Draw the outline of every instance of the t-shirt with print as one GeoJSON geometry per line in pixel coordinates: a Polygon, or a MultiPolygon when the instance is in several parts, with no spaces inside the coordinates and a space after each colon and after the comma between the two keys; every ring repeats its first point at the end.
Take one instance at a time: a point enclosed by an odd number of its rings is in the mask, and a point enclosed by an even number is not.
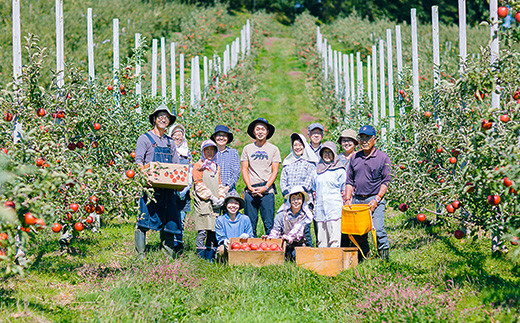
{"type": "MultiPolygon", "coordinates": [[[[272,163],[281,163],[281,156],[278,147],[268,142],[267,142],[262,146],[258,146],[254,143],[249,144],[244,147],[241,157],[241,161],[248,161],[249,163],[248,173],[250,178],[250,184],[253,185],[267,182],[272,173],[272,163]]],[[[271,188],[269,192],[273,192],[271,188]]]]}

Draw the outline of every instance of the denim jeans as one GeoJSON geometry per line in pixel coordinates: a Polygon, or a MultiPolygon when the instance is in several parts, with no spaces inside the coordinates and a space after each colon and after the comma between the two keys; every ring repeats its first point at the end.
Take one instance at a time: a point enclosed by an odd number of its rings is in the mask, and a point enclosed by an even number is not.
{"type": "MultiPolygon", "coordinates": [[[[382,199],[378,204],[376,208],[372,214],[373,225],[376,231],[377,245],[378,250],[389,249],[389,240],[384,225],[384,217],[386,205],[386,200],[382,199]]],[[[370,232],[366,234],[361,236],[353,236],[360,245],[361,248],[364,252],[369,250],[368,243],[368,239],[370,232]]],[[[375,195],[364,198],[360,196],[354,196],[352,204],[368,204],[371,200],[375,198],[375,195]]]]}
{"type": "Polygon", "coordinates": [[[265,230],[266,235],[268,235],[273,227],[274,223],[275,207],[275,197],[273,193],[268,194],[263,196],[251,196],[249,192],[245,192],[244,198],[245,202],[244,212],[250,219],[252,226],[254,236],[256,237],[257,235],[258,211],[260,211],[265,230]]]}

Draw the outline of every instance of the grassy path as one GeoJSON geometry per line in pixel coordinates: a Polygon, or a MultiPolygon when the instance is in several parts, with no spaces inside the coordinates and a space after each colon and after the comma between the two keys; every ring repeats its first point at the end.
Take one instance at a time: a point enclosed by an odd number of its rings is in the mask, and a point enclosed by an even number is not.
{"type": "Polygon", "coordinates": [[[296,55],[296,47],[292,38],[288,35],[288,31],[282,29],[277,35],[266,39],[264,48],[259,57],[259,67],[262,71],[260,87],[255,104],[259,116],[267,118],[276,128],[276,133],[270,141],[279,147],[283,158],[290,152],[290,133],[299,132],[307,136],[307,127],[312,120],[318,116],[317,110],[312,105],[311,99],[306,88],[306,77],[305,66],[298,59],[296,55]]]}

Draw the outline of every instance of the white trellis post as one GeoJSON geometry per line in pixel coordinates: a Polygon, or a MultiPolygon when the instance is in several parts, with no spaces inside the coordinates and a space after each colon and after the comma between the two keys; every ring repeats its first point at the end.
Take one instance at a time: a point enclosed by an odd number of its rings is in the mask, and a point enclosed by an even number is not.
{"type": "MultiPolygon", "coordinates": [[[[140,77],[141,71],[141,69],[140,56],[136,64],[136,69],[135,76],[137,80],[136,87],[136,93],[139,97],[140,96],[142,92],[141,85],[141,75],[140,77]]],[[[140,33],[136,33],[135,36],[135,48],[138,49],[141,45],[140,33]]],[[[139,113],[141,112],[141,108],[139,106],[139,113]]]]}
{"type": "Polygon", "coordinates": [[[201,94],[201,83],[200,64],[200,57],[196,55],[195,60],[196,64],[195,68],[196,72],[196,96],[196,103],[199,105],[202,97],[201,94]]]}
{"type": "Polygon", "coordinates": [[[398,24],[395,28],[396,34],[396,55],[397,69],[397,73],[398,81],[400,82],[402,78],[401,74],[403,66],[402,61],[402,48],[401,33],[401,29],[399,25],[398,24]]]}
{"type": "MultiPolygon", "coordinates": [[[[342,85],[342,81],[343,63],[343,59],[342,61],[343,55],[341,51],[338,51],[338,89],[338,93],[341,92],[342,85]]],[[[341,97],[341,94],[339,94],[339,97],[341,97]]]]}
{"type": "Polygon", "coordinates": [[[21,41],[21,30],[20,7],[20,0],[12,0],[12,8],[13,24],[12,28],[13,50],[13,80],[15,84],[19,83],[20,79],[19,79],[22,74],[22,64],[21,41]]]}
{"type": "MultiPolygon", "coordinates": [[[[206,92],[208,88],[209,80],[208,78],[210,73],[207,72],[209,72],[208,67],[208,59],[205,55],[203,58],[204,77],[204,92],[206,92]]],[[[245,52],[244,53],[245,55],[245,52]]]]}
{"type": "Polygon", "coordinates": [[[333,53],[331,45],[328,45],[328,60],[329,68],[332,69],[333,69],[333,53]]]}
{"type": "Polygon", "coordinates": [[[166,48],[165,39],[163,36],[161,39],[161,95],[165,100],[167,93],[167,79],[166,60],[166,48]]]}
{"type": "Polygon", "coordinates": [[[120,64],[119,57],[119,19],[115,18],[117,19],[113,19],[113,72],[114,76],[115,76],[119,69],[119,62],[120,64]]]}
{"type": "Polygon", "coordinates": [[[389,130],[392,131],[395,127],[395,122],[394,101],[394,97],[393,74],[393,52],[392,37],[392,33],[391,29],[387,29],[387,62],[388,84],[388,97],[389,119],[389,130]]]}
{"type": "Polygon", "coordinates": [[[351,99],[352,103],[354,103],[356,99],[355,88],[355,82],[354,63],[354,56],[351,52],[350,57],[350,81],[351,99]]]}
{"type": "Polygon", "coordinates": [[[61,88],[64,84],[64,45],[63,26],[64,22],[63,17],[63,0],[56,0],[56,51],[57,75],[57,85],[61,88]]]}
{"type": "Polygon", "coordinates": [[[323,47],[323,54],[322,52],[323,58],[323,64],[324,76],[324,80],[327,81],[328,79],[328,71],[329,67],[327,49],[327,40],[325,39],[323,47]]]}
{"type": "Polygon", "coordinates": [[[318,25],[316,28],[316,48],[318,52],[321,52],[321,39],[320,28],[318,25]]]}
{"type": "Polygon", "coordinates": [[[247,40],[246,44],[247,48],[247,53],[249,56],[251,45],[251,31],[250,22],[251,21],[247,20],[246,25],[246,32],[247,40]]]}
{"type": "Polygon", "coordinates": [[[158,43],[157,39],[153,39],[152,42],[152,68],[151,83],[152,81],[151,88],[151,94],[152,96],[156,96],[157,92],[157,59],[158,43]]]}
{"type": "MultiPolygon", "coordinates": [[[[491,65],[495,64],[499,57],[499,23],[497,11],[498,9],[498,5],[497,0],[490,0],[490,12],[491,24],[490,28],[491,48],[490,52],[491,56],[490,61],[491,65]]],[[[496,93],[494,88],[491,95],[492,99],[492,106],[495,110],[499,108],[500,102],[500,95],[496,93]]]]}
{"type": "Polygon", "coordinates": [[[344,54],[343,57],[344,64],[343,65],[344,73],[343,78],[344,76],[345,94],[345,105],[346,113],[348,113],[351,107],[350,89],[350,85],[349,64],[349,60],[348,55],[344,54]]]}
{"type": "Polygon", "coordinates": [[[176,97],[176,53],[175,44],[173,41],[170,45],[170,50],[171,70],[171,94],[172,98],[175,103],[177,102],[176,97]]]}
{"type": "Polygon", "coordinates": [[[179,56],[179,65],[180,63],[179,72],[179,101],[181,106],[181,108],[184,103],[185,86],[185,82],[184,81],[185,75],[184,64],[185,66],[184,58],[184,54],[181,53],[179,56]]]}
{"type": "Polygon", "coordinates": [[[378,101],[377,74],[377,49],[376,45],[373,45],[372,48],[373,59],[372,60],[372,84],[373,100],[372,105],[373,103],[373,109],[372,116],[374,125],[378,126],[379,118],[378,105],[378,101]]]}
{"type": "Polygon", "coordinates": [[[338,66],[338,54],[337,50],[334,50],[333,55],[333,66],[335,93],[336,97],[340,96],[339,95],[339,86],[338,81],[339,83],[338,66]]]}
{"type": "Polygon", "coordinates": [[[466,0],[458,0],[459,20],[459,48],[460,64],[459,71],[461,75],[464,72],[467,53],[466,29],[466,0]]]}
{"type": "Polygon", "coordinates": [[[195,73],[196,75],[196,70],[195,65],[196,67],[195,57],[192,57],[191,60],[191,77],[190,88],[191,86],[190,93],[190,104],[193,108],[195,105],[196,92],[195,90],[196,84],[195,73]]]}
{"type": "Polygon", "coordinates": [[[385,82],[384,49],[384,42],[381,38],[379,41],[379,64],[380,70],[379,68],[380,74],[380,114],[382,119],[386,117],[386,109],[385,82]]]}
{"type": "Polygon", "coordinates": [[[420,96],[419,85],[419,79],[418,56],[417,32],[417,26],[416,9],[411,9],[411,14],[412,48],[412,66],[413,88],[413,108],[419,108],[420,103],[419,94],[420,96]]]}
{"type": "Polygon", "coordinates": [[[371,68],[371,55],[368,55],[367,58],[367,88],[368,102],[370,103],[372,100],[372,90],[371,92],[372,87],[371,68]]]}
{"type": "Polygon", "coordinates": [[[433,80],[434,88],[438,86],[440,81],[440,69],[439,36],[439,23],[438,10],[438,6],[432,6],[432,33],[433,55],[433,80]]]}
{"type": "Polygon", "coordinates": [[[230,68],[230,47],[229,45],[230,44],[226,45],[226,50],[224,53],[224,75],[227,76],[229,72],[230,68]]]}
{"type": "Polygon", "coordinates": [[[360,52],[356,53],[357,73],[357,101],[359,105],[361,105],[363,100],[363,64],[360,57],[360,52]]]}
{"type": "Polygon", "coordinates": [[[88,8],[87,11],[87,42],[88,64],[88,68],[89,78],[92,82],[95,78],[94,52],[93,31],[93,19],[92,8],[88,8]]]}
{"type": "Polygon", "coordinates": [[[246,52],[246,28],[245,25],[241,31],[241,52],[242,60],[245,56],[246,52]]]}

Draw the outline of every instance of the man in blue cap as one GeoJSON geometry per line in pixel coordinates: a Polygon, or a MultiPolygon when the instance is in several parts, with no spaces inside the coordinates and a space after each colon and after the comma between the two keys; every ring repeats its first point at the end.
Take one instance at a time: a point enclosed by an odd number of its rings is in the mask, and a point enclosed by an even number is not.
{"type": "Polygon", "coordinates": [[[244,211],[251,221],[254,235],[256,236],[256,232],[258,219],[258,212],[260,211],[266,234],[269,234],[274,224],[275,204],[275,199],[274,195],[276,192],[274,183],[278,174],[281,159],[279,149],[271,143],[267,142],[273,135],[275,131],[275,127],[268,122],[265,118],[258,118],[250,123],[246,132],[256,141],[245,146],[242,152],[241,159],[241,168],[242,174],[246,187],[244,197],[245,202],[244,211]]]}
{"type": "MultiPolygon", "coordinates": [[[[362,150],[358,152],[350,159],[350,163],[347,170],[346,191],[346,205],[359,204],[367,204],[371,206],[373,224],[376,231],[378,253],[384,260],[389,260],[389,241],[384,225],[384,216],[386,203],[384,196],[388,189],[388,185],[391,180],[391,162],[389,156],[375,147],[377,140],[376,131],[374,127],[370,125],[366,125],[361,127],[358,134],[359,144],[362,150]]],[[[361,236],[354,236],[358,242],[365,255],[369,252],[368,238],[368,234],[361,236]]]]}

